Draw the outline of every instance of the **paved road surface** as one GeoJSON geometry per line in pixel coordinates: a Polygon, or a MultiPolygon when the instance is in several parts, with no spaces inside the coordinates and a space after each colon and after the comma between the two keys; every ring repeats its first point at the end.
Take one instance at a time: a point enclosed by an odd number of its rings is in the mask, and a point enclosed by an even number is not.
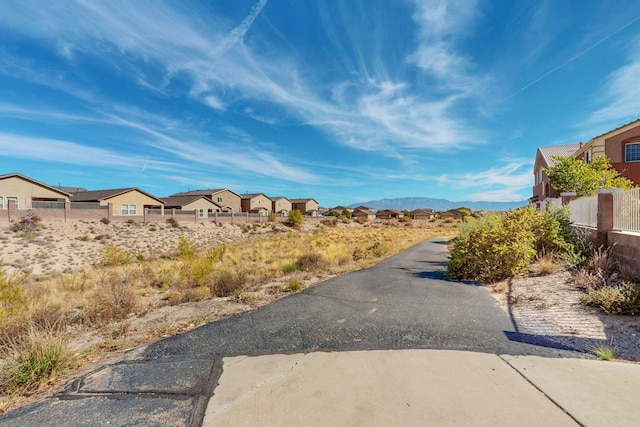
{"type": "Polygon", "coordinates": [[[371,268],[337,277],[253,311],[208,324],[188,333],[164,339],[132,353],[129,360],[104,368],[79,379],[63,393],[0,418],[1,426],[150,425],[200,425],[207,403],[222,369],[222,357],[253,354],[293,353],[334,350],[429,349],[464,350],[496,354],[575,357],[579,355],[546,338],[520,334],[515,331],[511,320],[484,289],[471,283],[453,282],[443,277],[448,255],[444,239],[431,239],[371,268]]]}

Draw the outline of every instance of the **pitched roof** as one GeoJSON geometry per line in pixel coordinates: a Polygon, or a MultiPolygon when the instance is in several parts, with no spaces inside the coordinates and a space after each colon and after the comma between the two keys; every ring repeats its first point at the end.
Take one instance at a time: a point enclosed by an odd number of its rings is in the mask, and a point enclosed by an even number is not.
{"type": "Polygon", "coordinates": [[[214,202],[206,196],[198,195],[183,195],[181,196],[172,196],[160,199],[165,202],[165,207],[184,206],[200,199],[204,199],[209,202],[217,206],[220,206],[214,202]]]}
{"type": "Polygon", "coordinates": [[[132,191],[137,191],[145,195],[154,199],[163,204],[165,203],[160,199],[146,192],[135,187],[130,187],[128,188],[110,189],[86,191],[77,193],[70,196],[70,200],[74,202],[92,202],[99,201],[114,197],[132,191]]]}
{"type": "Polygon", "coordinates": [[[627,123],[622,125],[614,129],[601,134],[592,138],[592,140],[599,138],[608,134],[613,133],[632,124],[639,123],[640,123],[640,118],[627,123]]]}
{"type": "Polygon", "coordinates": [[[306,198],[304,199],[291,199],[289,200],[293,203],[306,203],[310,201],[313,201],[317,203],[317,202],[315,199],[311,198],[306,198]]]}
{"type": "Polygon", "coordinates": [[[43,187],[61,194],[66,196],[70,196],[70,193],[59,188],[53,187],[26,176],[22,175],[18,173],[11,173],[9,174],[0,175],[0,180],[15,177],[22,179],[43,187]]]}
{"type": "Polygon", "coordinates": [[[270,200],[275,201],[283,199],[290,200],[287,197],[283,196],[275,196],[273,197],[269,197],[270,200]]]}
{"type": "Polygon", "coordinates": [[[568,144],[564,145],[552,146],[538,147],[538,150],[540,153],[547,166],[553,166],[555,163],[553,156],[558,156],[569,157],[575,153],[580,147],[580,143],[576,143],[572,144],[568,144]]]}
{"type": "Polygon", "coordinates": [[[181,192],[170,195],[170,197],[175,196],[190,195],[209,196],[225,191],[229,191],[237,195],[239,195],[238,194],[227,188],[219,188],[217,189],[210,189],[196,190],[192,190],[185,192],[181,192]]]}
{"type": "Polygon", "coordinates": [[[252,199],[256,197],[261,196],[268,197],[262,193],[246,193],[241,195],[241,199],[252,199]]]}

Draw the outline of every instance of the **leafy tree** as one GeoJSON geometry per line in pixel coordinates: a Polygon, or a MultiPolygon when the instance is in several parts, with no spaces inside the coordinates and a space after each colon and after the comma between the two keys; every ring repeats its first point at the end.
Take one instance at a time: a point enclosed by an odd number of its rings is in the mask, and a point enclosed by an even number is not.
{"type": "Polygon", "coordinates": [[[351,210],[350,212],[347,208],[343,209],[342,214],[344,216],[348,219],[350,219],[352,216],[351,210]]]}
{"type": "Polygon", "coordinates": [[[595,158],[588,164],[580,159],[572,157],[554,156],[555,163],[552,167],[542,168],[550,179],[552,188],[558,193],[575,191],[578,197],[594,196],[598,190],[604,188],[615,188],[630,189],[635,187],[634,183],[625,177],[621,177],[617,171],[611,165],[607,156],[600,156],[595,158]]]}

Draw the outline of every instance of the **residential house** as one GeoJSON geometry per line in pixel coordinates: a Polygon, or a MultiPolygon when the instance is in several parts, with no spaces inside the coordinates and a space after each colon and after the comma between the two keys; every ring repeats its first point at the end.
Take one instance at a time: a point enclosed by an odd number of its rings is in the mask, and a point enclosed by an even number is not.
{"type": "Polygon", "coordinates": [[[331,208],[330,211],[335,211],[340,214],[342,214],[345,210],[349,212],[353,212],[354,210],[355,209],[345,206],[338,206],[331,208]]]}
{"type": "Polygon", "coordinates": [[[580,148],[580,144],[568,144],[564,145],[539,147],[536,153],[536,157],[534,165],[534,179],[533,194],[529,201],[531,203],[539,206],[541,202],[548,198],[556,198],[560,196],[552,189],[550,181],[543,168],[548,167],[552,167],[555,163],[554,156],[570,157],[580,148]]]}
{"type": "Polygon", "coordinates": [[[262,193],[248,193],[241,195],[241,204],[242,212],[258,213],[265,214],[272,210],[272,203],[271,199],[262,193]]]}
{"type": "Polygon", "coordinates": [[[594,159],[600,156],[605,155],[609,158],[612,166],[617,170],[620,175],[629,179],[640,186],[640,119],[639,119],[595,137],[585,144],[581,144],[572,156],[589,163],[594,159]]]}
{"type": "Polygon", "coordinates": [[[435,214],[434,210],[429,208],[425,208],[421,209],[417,209],[410,212],[411,217],[416,220],[430,220],[434,218],[435,214]]]}
{"type": "Polygon", "coordinates": [[[318,203],[315,199],[311,198],[304,199],[291,199],[292,206],[292,210],[298,210],[305,215],[313,216],[317,216],[319,207],[318,203]]]}
{"type": "Polygon", "coordinates": [[[454,209],[443,212],[439,212],[437,216],[441,219],[449,219],[451,218],[457,220],[462,220],[467,216],[466,213],[461,211],[457,209],[454,209]]]}
{"type": "Polygon", "coordinates": [[[371,220],[375,220],[376,216],[375,210],[366,209],[366,210],[355,208],[352,213],[352,218],[371,220]]]}
{"type": "Polygon", "coordinates": [[[376,216],[381,219],[385,219],[400,218],[404,217],[404,213],[400,211],[396,210],[389,209],[385,209],[383,210],[377,211],[376,216]]]}
{"type": "Polygon", "coordinates": [[[367,212],[374,213],[375,215],[376,210],[372,208],[365,206],[361,205],[353,209],[354,210],[359,210],[367,212]]]}
{"type": "Polygon", "coordinates": [[[69,201],[69,193],[17,173],[0,175],[0,209],[7,209],[10,201],[14,203],[16,209],[26,210],[38,207],[47,207],[47,205],[54,204],[58,205],[69,201]]]}
{"type": "Polygon", "coordinates": [[[218,205],[206,196],[194,195],[184,195],[182,196],[173,196],[161,199],[164,203],[165,210],[168,209],[175,209],[185,211],[196,211],[199,218],[206,218],[217,212],[222,212],[222,207],[218,205]]]}
{"type": "Polygon", "coordinates": [[[284,216],[289,214],[292,209],[292,205],[291,201],[287,198],[283,196],[277,196],[275,197],[270,197],[272,204],[271,210],[275,213],[279,214],[284,216]]]}
{"type": "Polygon", "coordinates": [[[242,212],[241,196],[229,189],[224,188],[222,189],[215,189],[193,190],[177,193],[170,196],[196,195],[205,196],[212,200],[212,201],[223,208],[223,212],[242,212]]]}
{"type": "Polygon", "coordinates": [[[160,209],[162,214],[164,213],[164,201],[144,191],[134,187],[129,188],[111,189],[87,191],[82,191],[75,193],[70,196],[70,201],[73,203],[79,202],[98,203],[103,206],[112,205],[112,214],[115,216],[143,216],[145,208],[160,209]]]}

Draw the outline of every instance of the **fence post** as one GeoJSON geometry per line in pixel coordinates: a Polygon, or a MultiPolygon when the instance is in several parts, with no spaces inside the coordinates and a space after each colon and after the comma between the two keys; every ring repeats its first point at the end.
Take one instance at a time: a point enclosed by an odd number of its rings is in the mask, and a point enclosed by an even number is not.
{"type": "Polygon", "coordinates": [[[577,197],[576,192],[562,192],[560,195],[560,196],[562,200],[562,205],[566,205],[569,204],[570,201],[577,199],[577,197]]]}
{"type": "Polygon", "coordinates": [[[247,210],[245,218],[245,223],[249,223],[249,213],[247,210]]]}
{"type": "Polygon", "coordinates": [[[70,201],[65,201],[64,204],[64,221],[66,222],[68,218],[70,218],[71,214],[70,216],[71,205],[70,201]]]}
{"type": "Polygon", "coordinates": [[[194,222],[197,223],[198,221],[198,209],[196,209],[198,208],[194,209],[194,222]]]}
{"type": "Polygon", "coordinates": [[[113,213],[113,205],[112,203],[108,203],[107,208],[108,206],[107,217],[110,223],[112,221],[113,213]]]}
{"type": "Polygon", "coordinates": [[[218,213],[216,210],[214,213],[214,223],[216,223],[217,225],[218,219],[218,213]]]}
{"type": "Polygon", "coordinates": [[[613,229],[613,189],[600,189],[597,193],[597,227],[596,242],[598,246],[603,245],[607,246],[608,240],[608,232],[613,229]]]}
{"type": "Polygon", "coordinates": [[[143,211],[143,222],[146,224],[147,223],[148,209],[149,208],[144,208],[143,211]]]}

